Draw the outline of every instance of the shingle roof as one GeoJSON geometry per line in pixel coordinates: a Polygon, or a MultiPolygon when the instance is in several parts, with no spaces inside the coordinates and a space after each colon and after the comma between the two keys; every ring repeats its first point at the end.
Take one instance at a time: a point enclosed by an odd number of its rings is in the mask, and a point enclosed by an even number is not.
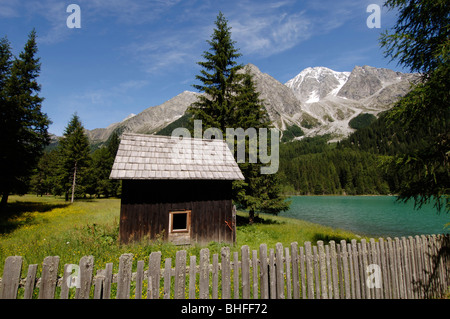
{"type": "Polygon", "coordinates": [[[244,178],[227,144],[222,140],[213,140],[162,136],[124,133],[122,137],[110,176],[111,179],[140,179],[144,180],[155,179],[181,179],[236,180],[243,180],[244,178]]]}

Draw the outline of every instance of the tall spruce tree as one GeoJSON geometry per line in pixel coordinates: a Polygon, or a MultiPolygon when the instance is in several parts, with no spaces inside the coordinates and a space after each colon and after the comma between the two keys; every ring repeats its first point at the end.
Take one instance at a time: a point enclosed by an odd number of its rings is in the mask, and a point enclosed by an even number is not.
{"type": "Polygon", "coordinates": [[[50,139],[47,131],[50,121],[47,116],[41,109],[43,98],[38,96],[41,88],[37,81],[40,71],[39,58],[35,56],[38,50],[36,42],[36,31],[32,30],[29,35],[28,40],[23,50],[18,57],[11,64],[11,56],[9,43],[5,38],[0,41],[0,145],[1,152],[0,159],[0,191],[2,196],[1,207],[5,206],[10,193],[24,194],[28,189],[31,176],[43,152],[44,147],[48,144],[50,139]]]}
{"type": "Polygon", "coordinates": [[[215,23],[216,27],[210,40],[206,41],[210,46],[209,51],[205,51],[202,56],[206,61],[197,63],[203,68],[196,77],[202,84],[193,85],[196,89],[206,94],[198,97],[198,101],[194,103],[189,109],[195,119],[201,119],[204,130],[212,127],[219,128],[223,133],[232,122],[232,115],[234,111],[233,96],[242,77],[242,74],[237,72],[244,67],[236,61],[241,55],[234,46],[236,42],[231,40],[231,27],[228,27],[227,21],[223,14],[220,12],[215,23]]]}
{"type": "Polygon", "coordinates": [[[433,200],[439,211],[444,207],[446,211],[450,211],[449,193],[450,189],[450,43],[450,2],[442,0],[425,0],[421,1],[399,0],[388,0],[385,5],[389,8],[398,10],[398,21],[390,34],[387,30],[381,37],[381,44],[385,49],[386,56],[398,61],[401,65],[422,73],[422,81],[395,105],[389,116],[390,122],[399,124],[408,135],[415,135],[427,128],[421,136],[425,145],[409,151],[404,155],[395,157],[388,161],[386,166],[391,173],[402,176],[401,181],[395,191],[399,194],[399,199],[406,201],[413,198],[418,206],[433,200]]]}
{"type": "Polygon", "coordinates": [[[73,203],[76,191],[77,183],[88,166],[90,158],[90,147],[88,138],[85,133],[81,122],[78,116],[74,114],[65,130],[63,138],[60,141],[60,177],[61,185],[66,195],[66,201],[71,193],[71,202],[73,203]]]}
{"type": "MultiPolygon", "coordinates": [[[[240,56],[234,42],[231,38],[231,32],[224,15],[220,12],[215,23],[216,27],[213,32],[211,41],[207,41],[210,46],[209,51],[204,52],[203,56],[207,61],[197,63],[204,68],[196,78],[203,84],[193,86],[205,94],[199,97],[197,102],[193,103],[188,110],[193,114],[193,118],[202,120],[203,129],[218,128],[225,137],[227,128],[241,128],[245,130],[252,128],[257,129],[270,127],[270,121],[266,110],[259,96],[249,70],[243,70],[243,66],[236,61],[240,56]]],[[[240,208],[249,210],[249,222],[253,224],[255,212],[263,212],[275,214],[288,208],[289,206],[280,195],[279,181],[276,175],[261,175],[261,162],[253,163],[238,163],[245,178],[245,181],[237,181],[233,183],[233,198],[240,208]]],[[[250,150],[247,144],[246,149],[246,159],[249,159],[250,150]]]]}
{"type": "MultiPolygon", "coordinates": [[[[245,181],[238,181],[234,182],[233,187],[234,198],[240,208],[248,210],[249,214],[249,223],[253,224],[256,212],[276,214],[289,208],[289,204],[281,194],[281,184],[278,174],[261,174],[261,168],[263,165],[259,160],[255,163],[247,162],[238,164],[245,178],[245,181]]],[[[232,118],[234,126],[246,130],[253,128],[257,130],[261,128],[269,129],[271,125],[269,117],[263,102],[260,98],[255,86],[252,76],[249,69],[246,68],[239,86],[236,87],[236,91],[234,95],[234,102],[235,106],[232,118]]],[[[246,159],[250,158],[250,150],[247,142],[246,149],[246,159]]],[[[256,151],[255,158],[259,151],[259,143],[256,151]]]]}

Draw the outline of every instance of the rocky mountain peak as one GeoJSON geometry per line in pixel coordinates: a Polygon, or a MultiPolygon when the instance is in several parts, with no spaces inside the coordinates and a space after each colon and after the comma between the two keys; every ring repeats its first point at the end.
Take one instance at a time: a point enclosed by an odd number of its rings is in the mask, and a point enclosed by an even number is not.
{"type": "Polygon", "coordinates": [[[329,95],[336,95],[337,93],[346,82],[351,72],[337,72],[325,67],[308,67],[301,72],[295,77],[284,84],[291,89],[299,100],[305,103],[312,103],[317,102],[329,95]]]}
{"type": "MultiPolygon", "coordinates": [[[[303,70],[292,79],[283,84],[268,74],[263,72],[256,66],[252,64],[247,64],[242,72],[246,69],[252,73],[256,88],[267,109],[269,116],[275,127],[283,131],[289,126],[296,125],[302,128],[306,136],[332,134],[337,141],[348,135],[353,131],[347,124],[352,118],[362,113],[370,113],[375,115],[391,107],[400,97],[405,95],[411,88],[410,82],[414,79],[416,75],[397,72],[387,69],[376,68],[369,66],[357,66],[350,72],[338,72],[325,67],[310,67],[303,70]]],[[[87,132],[90,139],[96,141],[105,141],[114,130],[121,132],[155,133],[183,116],[187,108],[196,101],[199,93],[185,91],[160,105],[149,107],[140,113],[117,123],[112,124],[106,128],[97,129],[87,132]]]]}

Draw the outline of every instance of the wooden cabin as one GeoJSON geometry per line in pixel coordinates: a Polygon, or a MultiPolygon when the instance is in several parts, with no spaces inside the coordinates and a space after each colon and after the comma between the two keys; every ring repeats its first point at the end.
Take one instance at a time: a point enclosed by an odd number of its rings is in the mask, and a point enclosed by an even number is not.
{"type": "Polygon", "coordinates": [[[171,137],[124,133],[122,137],[111,173],[110,178],[122,180],[122,191],[119,232],[120,241],[124,243],[145,238],[154,239],[159,237],[177,244],[204,243],[211,241],[233,243],[235,239],[235,209],[232,203],[232,181],[245,179],[224,140],[211,140],[180,137],[171,137]]]}

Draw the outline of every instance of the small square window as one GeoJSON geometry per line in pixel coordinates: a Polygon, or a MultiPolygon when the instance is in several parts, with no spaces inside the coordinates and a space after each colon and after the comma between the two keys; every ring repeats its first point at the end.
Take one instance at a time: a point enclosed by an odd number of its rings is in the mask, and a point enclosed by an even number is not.
{"type": "Polygon", "coordinates": [[[189,232],[190,224],[190,211],[173,211],[175,212],[170,212],[170,231],[171,233],[178,232],[189,232]]]}

